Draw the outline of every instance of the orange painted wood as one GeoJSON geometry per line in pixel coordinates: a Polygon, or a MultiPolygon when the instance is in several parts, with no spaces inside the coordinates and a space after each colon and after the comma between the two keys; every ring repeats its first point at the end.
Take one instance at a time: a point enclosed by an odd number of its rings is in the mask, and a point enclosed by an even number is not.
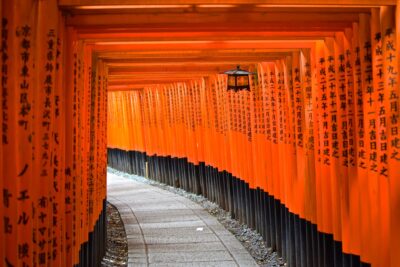
{"type": "MultiPolygon", "coordinates": [[[[396,248],[398,248],[400,244],[400,229],[396,227],[400,218],[400,211],[399,207],[400,203],[400,185],[398,177],[399,160],[394,157],[390,159],[390,173],[391,177],[389,181],[390,189],[390,205],[391,203],[390,212],[390,244],[391,266],[394,266],[400,264],[400,254],[396,252],[396,248]]],[[[395,20],[396,36],[394,41],[396,44],[397,50],[399,49],[400,41],[400,36],[399,32],[400,26],[400,16],[399,1],[397,1],[397,5],[396,9],[395,20]]],[[[398,152],[398,146],[392,145],[390,149],[392,155],[398,152]]],[[[397,58],[397,67],[395,64],[393,67],[396,73],[399,69],[400,60],[397,58]]],[[[396,136],[392,135],[388,135],[392,138],[389,140],[396,140],[396,136]]],[[[399,125],[396,123],[391,123],[392,127],[399,125]]]]}
{"type": "Polygon", "coordinates": [[[158,0],[146,7],[149,1],[113,1],[61,0],[27,1],[0,1],[0,12],[3,17],[2,84],[2,139],[0,155],[1,190],[4,202],[0,210],[0,259],[13,265],[70,266],[78,263],[81,246],[93,230],[106,194],[106,147],[145,152],[150,155],[184,158],[195,164],[203,162],[221,171],[228,171],[254,188],[259,187],[278,199],[292,212],[317,225],[318,230],[329,234],[342,243],[343,251],[357,255],[373,266],[399,266],[399,238],[399,147],[398,126],[399,110],[398,69],[399,17],[393,0],[309,1],[288,0],[280,1],[205,0],[181,1],[158,0]],[[226,76],[218,74],[237,65],[258,72],[251,80],[251,92],[226,92],[226,76]],[[121,4],[129,7],[101,6],[121,4]],[[179,6],[153,6],[170,4],[179,6]]]}

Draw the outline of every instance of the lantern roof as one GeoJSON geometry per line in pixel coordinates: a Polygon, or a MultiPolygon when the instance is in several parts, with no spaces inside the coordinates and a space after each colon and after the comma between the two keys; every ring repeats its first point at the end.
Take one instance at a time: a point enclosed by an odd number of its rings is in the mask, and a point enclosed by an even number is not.
{"type": "Polygon", "coordinates": [[[245,75],[254,74],[253,72],[249,72],[245,70],[240,69],[240,68],[239,64],[236,69],[232,70],[225,71],[224,74],[232,75],[236,75],[240,76],[241,75],[245,75]]]}

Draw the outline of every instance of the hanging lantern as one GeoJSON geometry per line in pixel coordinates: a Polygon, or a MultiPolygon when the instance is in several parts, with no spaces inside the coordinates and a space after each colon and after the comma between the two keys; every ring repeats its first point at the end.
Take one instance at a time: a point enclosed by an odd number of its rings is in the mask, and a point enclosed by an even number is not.
{"type": "Polygon", "coordinates": [[[238,64],[237,69],[224,72],[224,74],[228,75],[227,89],[229,90],[233,90],[236,92],[240,90],[246,90],[250,91],[249,76],[249,74],[255,74],[251,72],[250,72],[240,69],[240,66],[238,64]]]}

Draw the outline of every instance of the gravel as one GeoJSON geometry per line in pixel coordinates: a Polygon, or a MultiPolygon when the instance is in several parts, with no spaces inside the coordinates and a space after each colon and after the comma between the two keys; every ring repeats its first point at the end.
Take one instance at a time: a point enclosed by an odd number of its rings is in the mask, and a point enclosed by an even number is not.
{"type": "MultiPolygon", "coordinates": [[[[258,232],[241,223],[236,220],[231,218],[230,214],[214,203],[202,196],[191,193],[179,188],[172,187],[144,177],[129,174],[118,171],[109,167],[108,172],[130,179],[132,179],[143,183],[152,185],[177,194],[187,198],[199,204],[212,215],[218,219],[218,221],[238,239],[248,251],[258,264],[259,266],[266,267],[286,266],[285,261],[275,252],[270,248],[266,247],[262,237],[258,232]]],[[[122,265],[113,265],[117,267],[122,265]]],[[[111,266],[110,264],[105,266],[111,266]]]]}
{"type": "Polygon", "coordinates": [[[106,212],[107,214],[107,234],[106,255],[102,260],[101,267],[118,267],[127,266],[128,256],[128,246],[127,237],[124,226],[123,222],[118,211],[115,206],[107,202],[106,212]]]}

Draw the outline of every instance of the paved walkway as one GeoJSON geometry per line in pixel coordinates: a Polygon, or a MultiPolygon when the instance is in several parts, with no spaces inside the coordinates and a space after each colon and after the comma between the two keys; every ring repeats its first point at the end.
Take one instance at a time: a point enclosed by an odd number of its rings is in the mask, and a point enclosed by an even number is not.
{"type": "Polygon", "coordinates": [[[199,205],[183,197],[153,186],[108,173],[108,200],[118,208],[125,226],[128,238],[128,248],[129,252],[128,266],[229,266],[257,266],[254,260],[237,239],[212,216],[199,205]]]}

